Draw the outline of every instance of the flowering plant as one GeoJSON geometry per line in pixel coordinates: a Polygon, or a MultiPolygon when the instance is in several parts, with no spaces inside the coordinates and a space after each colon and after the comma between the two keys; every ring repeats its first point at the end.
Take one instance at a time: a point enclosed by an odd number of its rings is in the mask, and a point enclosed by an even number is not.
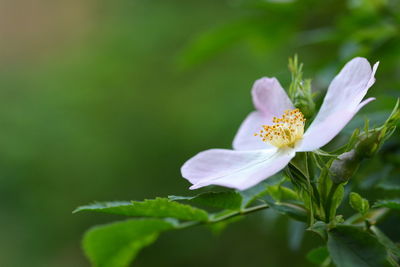
{"type": "Polygon", "coordinates": [[[400,208],[400,202],[394,198],[375,201],[371,208],[368,200],[352,190],[349,182],[363,161],[372,158],[394,131],[400,119],[399,100],[387,119],[381,126],[370,129],[367,121],[363,131],[356,128],[348,141],[330,152],[322,150],[350,121],[359,110],[375,98],[363,100],[369,89],[374,83],[378,62],[372,67],[365,58],[356,58],[347,63],[331,83],[317,115],[310,82],[302,79],[302,66],[295,57],[288,62],[292,75],[292,82],[287,94],[276,78],[262,78],[256,81],[251,92],[255,109],[242,123],[233,141],[233,150],[223,149],[213,149],[202,152],[187,161],[182,168],[182,176],[192,184],[191,189],[215,185],[225,187],[192,196],[172,196],[141,201],[96,203],[77,208],[75,212],[89,211],[123,215],[135,218],[92,228],[84,235],[83,248],[94,266],[126,266],[130,263],[141,248],[153,242],[161,232],[201,225],[226,225],[238,218],[257,211],[269,208],[309,225],[307,230],[321,236],[322,246],[310,252],[307,257],[313,262],[323,266],[398,266],[400,248],[378,228],[379,222],[393,210],[400,208]],[[338,213],[338,208],[346,197],[355,213],[346,217],[338,213]]]}

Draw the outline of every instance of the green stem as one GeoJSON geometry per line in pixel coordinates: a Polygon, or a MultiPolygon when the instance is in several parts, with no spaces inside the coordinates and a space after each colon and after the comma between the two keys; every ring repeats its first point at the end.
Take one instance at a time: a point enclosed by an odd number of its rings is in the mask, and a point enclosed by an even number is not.
{"type": "Polygon", "coordinates": [[[233,212],[224,216],[220,217],[216,219],[211,219],[207,222],[210,223],[214,223],[218,222],[234,217],[241,215],[246,215],[250,213],[251,213],[268,208],[269,206],[266,204],[262,204],[257,206],[256,206],[245,209],[235,212],[233,212]]]}
{"type": "Polygon", "coordinates": [[[245,215],[261,210],[268,208],[270,207],[266,204],[262,204],[260,205],[241,210],[230,213],[218,218],[214,219],[212,218],[207,221],[205,221],[189,222],[180,224],[178,228],[180,229],[200,225],[215,223],[229,219],[238,216],[245,215]]]}
{"type": "Polygon", "coordinates": [[[330,219],[330,214],[331,210],[332,202],[333,197],[339,185],[340,184],[334,183],[333,183],[330,189],[327,200],[325,208],[326,218],[326,222],[329,223],[330,219]]]}

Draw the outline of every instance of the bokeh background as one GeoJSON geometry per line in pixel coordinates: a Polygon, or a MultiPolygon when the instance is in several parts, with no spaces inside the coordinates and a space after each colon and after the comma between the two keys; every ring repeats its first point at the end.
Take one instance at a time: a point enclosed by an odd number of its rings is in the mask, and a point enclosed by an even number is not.
{"type": "MultiPolygon", "coordinates": [[[[360,123],[367,117],[382,122],[399,96],[400,80],[400,4],[394,0],[280,0],[205,0],[201,1],[157,0],[133,0],[107,1],[103,0],[27,1],[2,0],[0,6],[0,266],[90,266],[80,248],[81,237],[85,230],[96,224],[112,221],[115,217],[98,214],[70,214],[75,207],[95,201],[118,200],[138,200],[173,194],[189,195],[188,182],[181,178],[179,169],[185,160],[199,151],[214,147],[228,148],[241,121],[252,109],[250,90],[252,83],[261,76],[277,76],[286,88],[291,79],[287,67],[288,58],[296,53],[305,64],[305,77],[313,78],[313,87],[319,100],[330,81],[345,62],[355,56],[365,56],[372,62],[381,61],[376,82],[369,94],[377,97],[377,101],[367,106],[359,117],[360,123]]],[[[309,232],[301,237],[302,226],[270,212],[253,215],[231,226],[223,234],[216,235],[201,227],[164,234],[154,245],[143,250],[134,266],[310,266],[305,257],[306,252],[321,242],[309,232]]],[[[396,147],[399,137],[397,132],[391,142],[396,147]]],[[[399,160],[398,148],[393,160],[399,160]]]]}

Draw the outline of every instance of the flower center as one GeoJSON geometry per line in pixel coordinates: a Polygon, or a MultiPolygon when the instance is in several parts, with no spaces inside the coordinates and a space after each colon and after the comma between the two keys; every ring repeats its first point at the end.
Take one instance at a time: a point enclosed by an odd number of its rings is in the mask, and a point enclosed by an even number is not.
{"type": "Polygon", "coordinates": [[[286,110],[280,119],[273,116],[273,125],[262,125],[262,129],[259,133],[255,133],[254,136],[258,136],[262,138],[262,141],[269,143],[274,146],[279,148],[286,147],[294,147],[294,146],[298,140],[302,139],[304,132],[304,128],[305,120],[304,116],[298,108],[293,110],[286,110]]]}

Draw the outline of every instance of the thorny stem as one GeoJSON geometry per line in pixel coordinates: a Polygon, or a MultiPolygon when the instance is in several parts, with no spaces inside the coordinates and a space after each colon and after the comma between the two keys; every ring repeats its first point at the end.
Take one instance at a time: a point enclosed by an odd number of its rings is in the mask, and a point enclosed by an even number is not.
{"type": "Polygon", "coordinates": [[[218,218],[216,219],[210,219],[208,223],[214,223],[222,221],[233,217],[241,215],[245,215],[251,213],[268,208],[269,206],[266,204],[263,204],[256,206],[245,209],[235,212],[234,212],[218,218]]]}
{"type": "Polygon", "coordinates": [[[185,228],[198,225],[215,223],[219,222],[238,216],[245,215],[261,210],[268,208],[269,208],[269,205],[265,204],[261,204],[256,206],[255,206],[237,211],[234,211],[223,216],[216,218],[215,219],[211,218],[207,221],[190,222],[179,224],[181,225],[177,228],[185,228]]]}

